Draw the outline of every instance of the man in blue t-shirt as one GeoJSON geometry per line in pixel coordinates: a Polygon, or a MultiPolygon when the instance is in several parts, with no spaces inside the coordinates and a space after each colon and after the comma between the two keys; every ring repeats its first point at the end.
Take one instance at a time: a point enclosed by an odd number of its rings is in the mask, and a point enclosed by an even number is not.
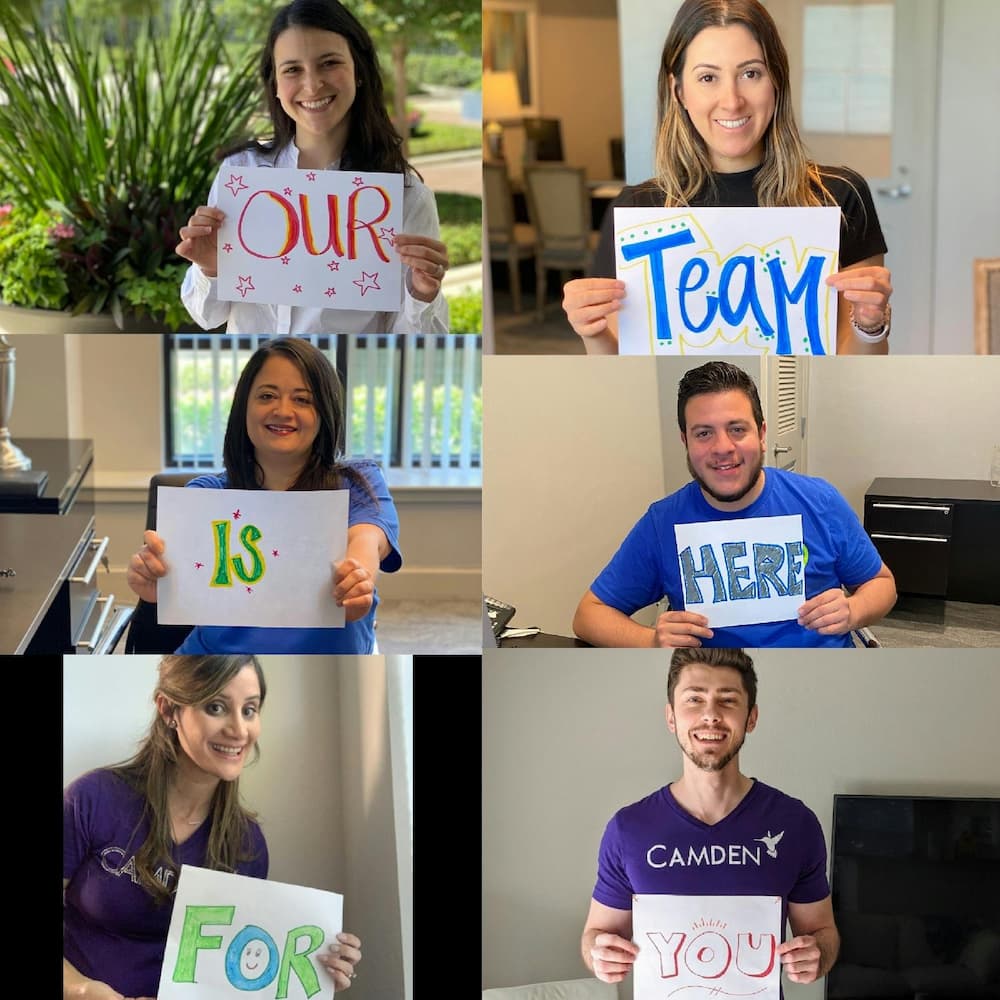
{"type": "Polygon", "coordinates": [[[852,646],[851,630],[879,621],[897,600],[894,579],[848,504],[831,485],[820,479],[763,466],[766,427],[756,386],[741,368],[716,360],[687,372],[678,386],[678,421],[693,482],[649,507],[579,603],[572,625],[577,636],[594,645],[628,647],[852,646]],[[631,620],[631,614],[666,597],[670,607],[650,629],[631,620]],[[743,612],[743,624],[724,624],[743,612]],[[753,530],[755,538],[739,537],[753,530]]]}
{"type": "Polygon", "coordinates": [[[816,815],[802,802],[740,773],[738,755],[745,738],[757,724],[756,677],[752,661],[741,649],[681,649],[674,652],[668,674],[666,720],[683,754],[683,776],[642,799],[617,811],[607,825],[600,846],[597,878],[581,942],[583,961],[599,980],[617,984],[630,972],[640,949],[651,944],[632,942],[632,894],[699,896],[779,896],[782,901],[780,933],[784,937],[786,919],[793,936],[774,949],[790,982],[810,984],[828,973],[836,958],[839,944],[826,872],[826,847],[816,815]]]}

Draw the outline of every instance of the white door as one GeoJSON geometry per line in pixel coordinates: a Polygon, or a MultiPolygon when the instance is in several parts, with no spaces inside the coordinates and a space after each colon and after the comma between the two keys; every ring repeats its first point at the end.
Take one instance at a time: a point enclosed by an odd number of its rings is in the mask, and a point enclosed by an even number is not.
{"type": "Polygon", "coordinates": [[[805,396],[808,379],[809,357],[769,357],[764,359],[767,367],[767,389],[763,403],[765,420],[767,424],[765,465],[802,473],[806,473],[804,416],[807,411],[805,396]]]}
{"type": "Polygon", "coordinates": [[[851,166],[869,182],[888,249],[885,259],[894,283],[891,353],[930,353],[933,308],[935,224],[934,205],[935,188],[940,0],[764,0],[788,49],[795,111],[810,157],[823,164],[851,166]],[[809,125],[825,120],[829,123],[822,130],[809,125]]]}

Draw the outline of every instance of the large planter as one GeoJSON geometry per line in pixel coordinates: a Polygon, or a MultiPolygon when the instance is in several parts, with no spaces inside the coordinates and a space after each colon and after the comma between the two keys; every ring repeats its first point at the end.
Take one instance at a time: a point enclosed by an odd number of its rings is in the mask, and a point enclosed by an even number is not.
{"type": "Polygon", "coordinates": [[[121,333],[162,334],[170,332],[163,324],[128,314],[124,316],[125,329],[119,330],[110,314],[85,314],[74,316],[64,311],[27,308],[13,306],[0,302],[0,334],[9,335],[34,334],[112,334],[121,333]]]}

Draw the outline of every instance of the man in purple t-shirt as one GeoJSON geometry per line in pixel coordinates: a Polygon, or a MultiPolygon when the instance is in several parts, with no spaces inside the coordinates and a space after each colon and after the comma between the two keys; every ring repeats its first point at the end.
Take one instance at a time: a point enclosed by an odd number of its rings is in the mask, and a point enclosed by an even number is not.
{"type": "Polygon", "coordinates": [[[600,845],[598,873],[581,945],[584,962],[599,980],[616,984],[629,973],[640,948],[632,941],[632,894],[697,895],[766,895],[782,897],[782,929],[787,918],[793,936],[776,948],[789,981],[808,984],[827,974],[836,959],[839,943],[826,874],[826,849],[818,819],[803,803],[740,773],[738,755],[745,738],[757,725],[756,676],[751,659],[740,649],[688,648],[674,651],[668,677],[666,720],[683,753],[683,773],[678,780],[619,810],[608,823],[600,845]]]}

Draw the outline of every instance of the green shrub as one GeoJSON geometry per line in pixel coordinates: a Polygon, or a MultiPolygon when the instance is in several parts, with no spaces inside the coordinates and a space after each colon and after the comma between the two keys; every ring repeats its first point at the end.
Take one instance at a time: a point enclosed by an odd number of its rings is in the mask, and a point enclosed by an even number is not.
{"type": "Polygon", "coordinates": [[[435,192],[435,198],[439,219],[442,224],[447,223],[451,224],[474,223],[481,226],[482,218],[482,199],[473,195],[448,192],[435,192]]]}
{"type": "Polygon", "coordinates": [[[448,298],[449,316],[449,329],[455,334],[482,333],[482,292],[459,294],[448,298]]]}
{"type": "Polygon", "coordinates": [[[455,267],[481,260],[482,256],[482,231],[480,225],[472,224],[455,225],[443,224],[441,228],[441,239],[447,246],[450,266],[455,267]]]}

